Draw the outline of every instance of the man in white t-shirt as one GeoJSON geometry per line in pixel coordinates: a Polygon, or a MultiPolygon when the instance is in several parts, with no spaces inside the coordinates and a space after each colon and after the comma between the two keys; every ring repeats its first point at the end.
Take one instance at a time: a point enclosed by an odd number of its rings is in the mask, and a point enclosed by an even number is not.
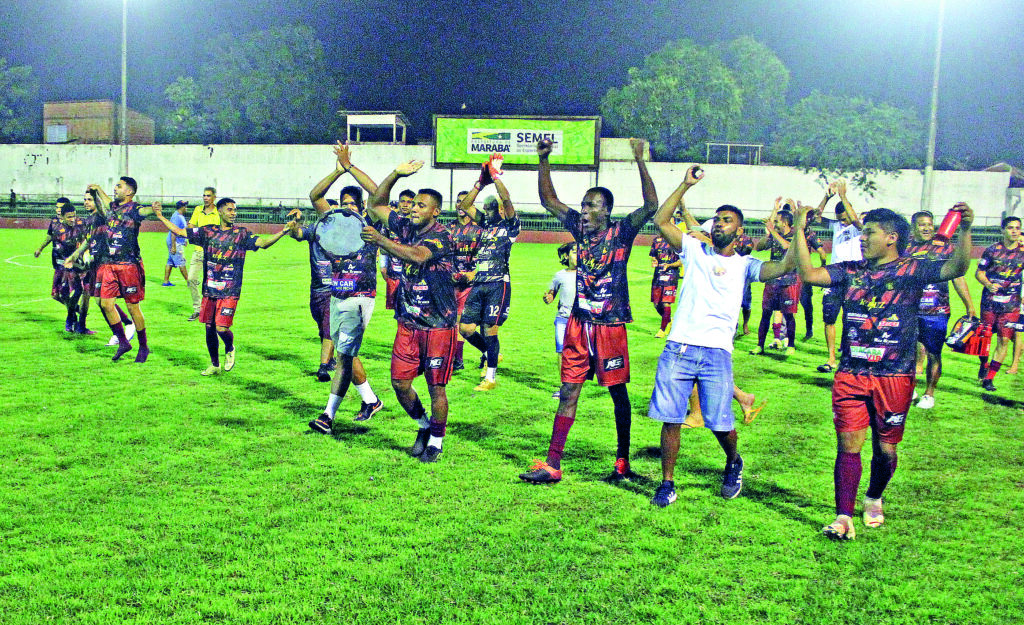
{"type": "MultiPolygon", "coordinates": [[[[555,332],[555,345],[559,360],[563,351],[565,332],[576,296],[576,281],[577,253],[575,240],[561,245],[557,249],[559,261],[566,267],[556,273],[543,297],[544,304],[550,304],[558,297],[558,307],[554,322],[555,332]]],[[[556,389],[551,398],[560,399],[560,389],[556,389]]]]}
{"type": "Polygon", "coordinates": [[[749,281],[763,281],[780,276],[796,266],[790,253],[780,262],[764,262],[751,256],[739,256],[734,248],[743,220],[742,212],[734,206],[724,205],[716,210],[710,245],[683,234],[671,217],[673,208],[680,203],[685,192],[703,177],[700,167],[694,166],[687,171],[685,179],[655,214],[654,221],[664,238],[678,253],[683,265],[683,276],[677,294],[676,318],[659,361],[649,412],[649,417],[662,422],[661,447],[663,481],[656,491],[651,503],[663,508],[676,500],[673,477],[679,446],[681,426],[686,419],[687,405],[694,384],[698,384],[698,394],[705,427],[713,431],[727,458],[720,495],[729,500],[741,492],[743,462],[737,450],[737,437],[731,405],[733,393],[732,359],[733,339],[745,284],[749,281]]]}
{"type": "MultiPolygon", "coordinates": [[[[846,181],[840,180],[829,185],[824,197],[815,211],[814,216],[817,223],[826,223],[831,229],[833,234],[830,264],[862,260],[860,237],[862,226],[860,219],[846,195],[846,181]],[[830,199],[838,194],[840,200],[835,207],[836,220],[825,218],[822,214],[830,199]]],[[[828,361],[817,368],[818,372],[829,373],[835,370],[837,366],[835,325],[841,310],[844,293],[831,288],[824,288],[822,296],[822,309],[826,342],[828,353],[828,361]]]]}

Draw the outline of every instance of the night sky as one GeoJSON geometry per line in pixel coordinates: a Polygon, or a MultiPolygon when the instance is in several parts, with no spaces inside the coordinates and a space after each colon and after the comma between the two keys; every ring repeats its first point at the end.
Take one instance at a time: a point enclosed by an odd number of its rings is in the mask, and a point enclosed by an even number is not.
{"type": "MultiPolygon", "coordinates": [[[[163,88],[179,75],[194,74],[209,39],[225,32],[243,33],[278,25],[302,23],[312,27],[325,47],[328,65],[345,85],[338,99],[338,109],[402,109],[414,123],[413,137],[428,138],[431,113],[501,114],[542,111],[546,114],[594,115],[607,88],[625,83],[628,69],[672,39],[689,38],[703,45],[749,34],[774,50],[792,74],[788,98],[793,103],[815,89],[837,95],[857,95],[916,109],[921,120],[928,119],[938,0],[769,0],[624,2],[603,0],[576,3],[499,1],[463,2],[408,0],[404,2],[276,0],[129,0],[129,107],[141,110],[163,103],[163,88]]],[[[1005,160],[1024,166],[1024,3],[1019,0],[947,0],[939,113],[938,158],[977,164],[1005,160]]],[[[4,44],[1,54],[12,64],[30,64],[40,82],[42,100],[119,98],[121,0],[11,0],[0,5],[4,44]]]]}

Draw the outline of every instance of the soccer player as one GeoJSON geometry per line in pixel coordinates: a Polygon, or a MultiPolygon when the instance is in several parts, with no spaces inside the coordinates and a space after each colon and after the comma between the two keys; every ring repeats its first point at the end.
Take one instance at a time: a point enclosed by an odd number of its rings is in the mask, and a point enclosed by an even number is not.
{"type": "Polygon", "coordinates": [[[688,399],[696,386],[704,426],[713,432],[727,458],[720,493],[726,500],[738,496],[742,489],[743,460],[738,451],[738,439],[731,404],[734,392],[731,351],[745,282],[770,280],[790,271],[793,254],[787,253],[782,261],[763,262],[751,256],[739,256],[734,249],[743,220],[742,212],[734,206],[724,205],[716,210],[710,244],[697,237],[685,236],[671,217],[671,210],[703,176],[701,168],[694,166],[688,169],[684,179],[655,215],[654,221],[660,232],[682,261],[683,275],[679,290],[676,318],[659,361],[649,412],[649,417],[662,422],[661,440],[662,482],[655,491],[652,504],[663,508],[675,501],[674,472],[679,448],[681,427],[687,418],[688,399]]]}
{"type": "MultiPolygon", "coordinates": [[[[860,240],[862,224],[846,194],[846,182],[841,179],[828,185],[824,196],[815,212],[814,218],[816,223],[825,222],[833,232],[830,263],[835,264],[848,261],[858,261],[862,259],[860,240]],[[838,194],[840,200],[835,207],[835,220],[823,217],[823,212],[830,200],[838,194]]],[[[817,367],[818,372],[829,373],[835,370],[837,365],[836,352],[836,337],[835,324],[840,312],[843,300],[842,295],[829,288],[825,288],[822,293],[822,312],[824,324],[824,331],[828,353],[827,362],[817,367]]]]}
{"type": "Polygon", "coordinates": [[[520,479],[533,483],[557,483],[562,477],[561,461],[567,437],[575,419],[577,405],[583,382],[595,376],[599,385],[608,388],[614,407],[617,442],[615,467],[608,480],[617,481],[630,478],[629,455],[631,420],[631,408],[627,388],[629,377],[629,359],[625,324],[632,321],[628,292],[627,264],[635,236],[658,208],[657,194],[643,159],[644,141],[631,138],[630,143],[639,173],[644,205],[616,223],[610,219],[614,201],[611,191],[603,187],[594,187],[585,192],[579,212],[558,200],[551,178],[549,158],[553,145],[549,139],[538,143],[539,168],[538,173],[539,194],[544,207],[555,216],[578,243],[577,296],[567,325],[561,363],[561,381],[560,398],[546,460],[535,462],[530,471],[519,475],[520,479]]]}
{"type": "Polygon", "coordinates": [[[104,249],[102,253],[103,261],[98,270],[97,279],[101,284],[100,293],[100,306],[111,329],[118,339],[119,345],[112,360],[117,361],[131,349],[121,320],[115,308],[115,298],[123,298],[134,323],[138,340],[138,348],[135,363],[144,363],[148,357],[149,351],[144,317],[140,305],[145,295],[145,276],[138,241],[138,232],[145,217],[154,212],[152,207],[143,207],[134,201],[138,186],[134,178],[124,176],[119,179],[114,188],[115,198],[112,202],[108,196],[98,185],[92,184],[87,188],[96,192],[100,201],[96,207],[105,220],[104,249]]]}
{"type": "MultiPolygon", "coordinates": [[[[55,215],[49,222],[46,235],[39,247],[34,253],[34,257],[38,258],[41,254],[43,249],[52,243],[54,230],[59,227],[62,221],[62,211],[64,206],[70,204],[70,200],[65,197],[59,197],[55,203],[55,215]]],[[[61,265],[57,262],[56,251],[51,248],[51,264],[54,271],[58,270],[61,265]]]]}
{"type": "MultiPolygon", "coordinates": [[[[560,263],[565,267],[554,275],[548,290],[543,297],[544,304],[549,304],[558,296],[558,305],[554,323],[556,352],[560,361],[564,345],[565,332],[576,295],[577,254],[575,242],[568,242],[559,246],[557,250],[560,263]]],[[[556,389],[552,395],[554,399],[560,399],[560,389],[556,389]]]]}
{"type": "Polygon", "coordinates": [[[863,521],[866,527],[878,527],[884,522],[882,494],[897,467],[897,445],[902,439],[915,381],[915,348],[918,326],[918,311],[923,289],[929,284],[951,280],[964,275],[970,261],[972,210],[962,202],[953,207],[962,212],[961,231],[953,256],[947,260],[932,260],[904,255],[911,230],[905,218],[888,209],[876,209],[864,214],[861,242],[863,260],[833,263],[824,267],[812,267],[804,231],[809,206],[799,207],[795,243],[800,278],[814,285],[835,289],[842,295],[843,329],[839,367],[835,376],[832,393],[833,418],[837,435],[837,454],[834,470],[836,519],[821,531],[830,538],[850,540],[856,535],[852,519],[862,470],[860,453],[870,426],[872,443],[870,479],[864,502],[863,521]]]}
{"type": "MultiPolygon", "coordinates": [[[[179,237],[168,231],[166,243],[169,255],[165,268],[165,274],[162,286],[175,286],[170,281],[170,276],[174,268],[178,268],[187,284],[188,276],[184,254],[187,243],[186,237],[179,237]]],[[[171,222],[176,226],[182,229],[186,228],[188,222],[184,216],[189,206],[187,200],[179,200],[176,204],[175,212],[171,216],[171,222]]]]}
{"type": "MultiPolygon", "coordinates": [[[[402,259],[383,253],[380,257],[381,274],[385,279],[386,292],[385,303],[386,310],[395,310],[395,297],[400,281],[403,266],[402,259]]],[[[397,208],[401,215],[409,217],[416,195],[411,189],[405,189],[400,194],[397,208]]],[[[390,238],[390,234],[386,229],[388,224],[383,224],[383,233],[390,238]]]]}
{"type": "MultiPolygon", "coordinates": [[[[472,281],[475,274],[475,259],[480,240],[481,228],[461,206],[463,199],[468,195],[469,191],[462,191],[458,194],[456,208],[457,220],[452,230],[454,250],[455,273],[454,277],[456,284],[455,290],[457,303],[457,322],[461,325],[461,318],[472,287],[472,281]]],[[[464,369],[463,357],[464,347],[464,341],[460,332],[457,336],[457,341],[453,367],[453,371],[458,371],[464,369]]]]}
{"type": "MultiPolygon", "coordinates": [[[[749,352],[753,355],[763,354],[768,328],[772,321],[772,316],[775,311],[781,312],[786,328],[787,345],[786,356],[795,354],[795,314],[799,299],[800,285],[795,270],[767,281],[763,292],[762,313],[758,331],[758,345],[749,352]]],[[[770,216],[765,222],[766,230],[765,236],[757,241],[754,249],[758,251],[770,250],[770,261],[781,262],[793,240],[792,213],[785,210],[780,210],[781,197],[776,203],[770,216]]],[[[776,324],[776,335],[782,329],[776,324]]]]}
{"type": "MultiPolygon", "coordinates": [[[[917,408],[928,409],[933,408],[935,391],[942,369],[941,352],[945,342],[950,314],[949,284],[945,282],[927,284],[923,290],[918,313],[918,345],[927,355],[926,389],[917,404],[917,408]]],[[[906,251],[911,257],[932,260],[945,260],[951,258],[955,251],[955,245],[950,241],[942,241],[934,239],[935,229],[932,214],[928,211],[919,211],[912,216],[912,240],[906,251]]],[[[957,293],[971,317],[977,317],[964,277],[957,277],[952,282],[957,293]]]]}
{"type": "Polygon", "coordinates": [[[511,249],[520,232],[520,222],[507,190],[489,161],[482,166],[479,180],[462,200],[460,207],[471,219],[481,223],[471,280],[472,285],[459,326],[460,333],[469,343],[481,351],[482,359],[486,359],[486,368],[483,373],[484,378],[474,391],[489,391],[496,388],[496,373],[500,352],[499,329],[508,318],[511,293],[509,262],[511,249]],[[473,204],[479,192],[493,182],[499,198],[490,197],[484,203],[483,215],[473,204]]]}
{"type": "Polygon", "coordinates": [[[391,256],[402,260],[402,272],[395,298],[397,330],[392,352],[391,370],[392,384],[399,402],[420,428],[409,454],[425,463],[436,462],[442,452],[448,414],[446,386],[451,376],[455,345],[456,313],[452,238],[448,229],[437,220],[443,203],[442,195],[434,189],[420,189],[408,217],[389,207],[389,195],[397,179],[412,175],[422,167],[423,161],[411,161],[400,165],[383,180],[369,201],[369,216],[375,221],[384,223],[396,240],[390,240],[373,227],[363,228],[363,241],[376,244],[391,256]],[[429,420],[411,381],[423,373],[431,399],[431,413],[429,420]]]}
{"type": "MultiPolygon", "coordinates": [[[[55,266],[51,290],[51,297],[66,307],[67,312],[65,326],[65,332],[73,333],[78,331],[78,305],[83,291],[82,278],[85,268],[84,264],[76,264],[65,268],[65,263],[88,234],[88,227],[85,221],[77,217],[75,206],[69,201],[60,204],[61,218],[56,226],[48,229],[47,241],[52,243],[52,260],[55,266]]],[[[35,252],[36,258],[40,255],[42,247],[35,252]]]]}
{"type": "Polygon", "coordinates": [[[377,246],[368,243],[352,255],[341,257],[334,256],[320,246],[318,231],[326,215],[357,216],[365,222],[366,217],[361,187],[347,186],[341,190],[339,207],[335,208],[323,196],[343,173],[350,173],[366,190],[376,190],[376,184],[360,169],[351,162],[349,145],[338,142],[334,148],[336,167],[310,191],[310,200],[319,218],[314,224],[292,230],[293,239],[308,242],[311,273],[310,309],[321,333],[321,362],[317,377],[322,381],[325,374],[332,383],[327,404],[322,414],[308,424],[313,430],[326,434],[331,433],[337,409],[352,381],[361,398],[361,408],[353,420],[366,421],[383,408],[383,404],[373,391],[358,353],[374,308],[377,282],[376,273],[377,246]],[[329,372],[331,356],[335,350],[340,357],[332,381],[329,372]]]}
{"type": "MultiPolygon", "coordinates": [[[[193,311],[187,320],[194,321],[198,319],[201,311],[201,289],[204,278],[204,264],[203,255],[204,251],[202,246],[195,246],[189,261],[187,282],[192,300],[193,311]]],[[[215,187],[209,186],[204,188],[202,196],[203,203],[194,210],[189,220],[188,225],[193,228],[198,228],[208,225],[221,226],[219,210],[217,208],[217,200],[215,187]]]]}
{"type": "Polygon", "coordinates": [[[679,277],[679,269],[682,263],[666,240],[659,234],[652,241],[649,254],[653,270],[651,289],[651,301],[661,318],[660,328],[655,335],[656,338],[664,338],[671,327],[671,304],[676,301],[676,293],[679,277]]]}
{"type": "Polygon", "coordinates": [[[188,237],[189,243],[203,247],[205,268],[203,275],[202,299],[199,321],[206,325],[206,342],[212,365],[204,370],[200,375],[209,376],[232,370],[235,364],[235,353],[233,333],[230,328],[234,320],[241,291],[246,252],[270,247],[296,226],[297,220],[301,218],[301,212],[296,209],[288,215],[295,217],[281,231],[269,237],[257,236],[244,227],[234,225],[237,212],[235,201],[230,198],[222,198],[216,203],[220,217],[220,226],[210,225],[200,227],[180,228],[163,216],[160,203],[154,202],[152,209],[158,219],[175,235],[188,237]],[[222,370],[220,365],[218,335],[225,345],[225,362],[222,370]]]}
{"type": "Polygon", "coordinates": [[[989,354],[980,355],[979,380],[985,391],[996,391],[993,380],[1000,368],[1015,332],[1021,330],[1020,318],[1022,274],[1024,267],[1024,247],[1020,245],[1021,219],[1009,215],[1001,220],[1002,240],[986,248],[977,266],[975,277],[984,289],[981,298],[981,323],[998,336],[989,362],[989,354]]]}

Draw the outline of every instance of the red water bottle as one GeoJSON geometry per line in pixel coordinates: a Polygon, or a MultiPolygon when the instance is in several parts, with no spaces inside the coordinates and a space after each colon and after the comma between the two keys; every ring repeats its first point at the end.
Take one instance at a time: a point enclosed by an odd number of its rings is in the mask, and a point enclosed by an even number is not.
{"type": "Polygon", "coordinates": [[[935,239],[942,241],[948,241],[952,238],[958,227],[962,218],[962,214],[961,209],[955,207],[948,211],[935,234],[935,239]]]}

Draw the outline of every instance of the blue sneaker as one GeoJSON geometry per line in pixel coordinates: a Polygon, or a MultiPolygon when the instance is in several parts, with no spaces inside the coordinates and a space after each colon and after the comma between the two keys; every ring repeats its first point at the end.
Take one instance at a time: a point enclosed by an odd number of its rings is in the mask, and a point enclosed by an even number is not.
{"type": "Polygon", "coordinates": [[[723,478],[721,490],[721,496],[726,499],[732,499],[739,495],[742,489],[742,479],[743,461],[741,457],[738,457],[735,463],[727,463],[723,474],[723,478]]]}
{"type": "Polygon", "coordinates": [[[674,486],[674,482],[665,479],[657,488],[654,496],[651,501],[652,504],[662,508],[666,507],[677,500],[677,495],[674,486]]]}

